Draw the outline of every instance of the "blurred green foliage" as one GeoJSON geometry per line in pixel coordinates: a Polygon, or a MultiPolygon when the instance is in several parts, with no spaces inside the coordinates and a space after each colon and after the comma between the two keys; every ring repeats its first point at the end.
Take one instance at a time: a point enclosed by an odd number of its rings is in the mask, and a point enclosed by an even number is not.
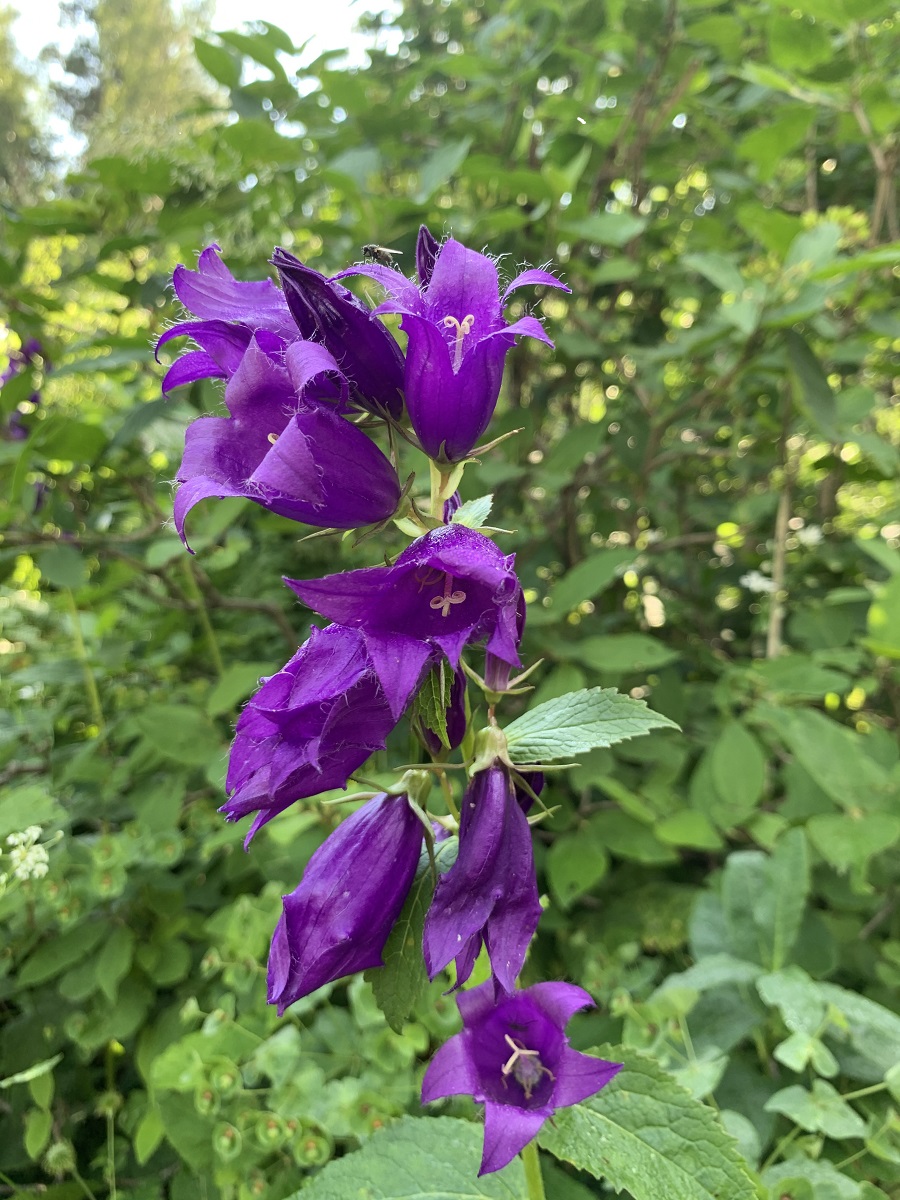
{"type": "MultiPolygon", "coordinates": [[[[306,803],[266,827],[247,855],[218,815],[230,727],[259,676],[279,668],[307,628],[279,581],[373,561],[377,549],[298,537],[298,528],[247,503],[226,501],[197,510],[190,559],[167,524],[185,424],[220,401],[208,381],[162,401],[151,345],[177,313],[166,285],[171,269],[214,239],[237,276],[260,277],[276,243],[329,272],[355,260],[366,241],[397,248],[409,267],[419,222],[503,257],[503,270],[553,260],[573,290],[539,304],[557,349],[516,348],[494,431],[523,430],[466,473],[464,499],[494,493],[493,523],[506,528],[529,599],[526,655],[545,658],[533,703],[596,684],[639,695],[683,728],[591,753],[549,785],[556,815],[539,829],[538,866],[549,903],[526,976],[579,981],[600,1006],[571,1025],[580,1048],[614,1041],[650,1055],[692,1095],[715,1103],[767,1198],[862,1200],[900,1196],[900,869],[900,677],[900,421],[896,404],[898,12],[880,0],[715,3],[689,0],[405,0],[396,19],[370,18],[369,64],[357,68],[328,53],[293,75],[290,38],[264,22],[195,42],[207,93],[184,96],[191,134],[159,144],[133,125],[129,148],[91,150],[58,190],[26,208],[1,195],[0,276],[7,350],[38,337],[45,356],[2,388],[0,458],[0,825],[5,943],[0,955],[0,1182],[27,1195],[161,1200],[283,1200],[312,1180],[311,1196],[349,1195],[323,1165],[387,1124],[402,1147],[428,1052],[456,1028],[455,1006],[435,982],[398,1035],[361,979],[303,1000],[281,1021],[265,1006],[264,963],[280,900],[338,817],[306,803]],[[5,839],[38,825],[48,873],[22,865],[5,839]]],[[[614,1088],[545,1132],[548,1192],[559,1199],[608,1195],[572,1124],[608,1121],[614,1088]]],[[[402,738],[367,770],[374,775],[415,753],[402,738]]],[[[637,1131],[662,1156],[651,1109],[637,1131]]]]}

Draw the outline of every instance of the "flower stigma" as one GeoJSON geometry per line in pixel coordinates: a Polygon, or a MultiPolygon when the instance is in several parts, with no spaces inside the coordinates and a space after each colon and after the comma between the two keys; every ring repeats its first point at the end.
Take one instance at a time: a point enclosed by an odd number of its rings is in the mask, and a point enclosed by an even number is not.
{"type": "Polygon", "coordinates": [[[552,1081],[555,1077],[553,1073],[540,1062],[539,1051],[526,1048],[521,1042],[505,1033],[504,1039],[513,1052],[500,1070],[505,1082],[509,1074],[522,1086],[526,1100],[530,1100],[534,1089],[544,1074],[548,1075],[552,1081]]]}
{"type": "Polygon", "coordinates": [[[434,610],[440,609],[442,617],[448,617],[451,606],[463,603],[466,599],[466,593],[461,590],[452,590],[453,578],[450,574],[445,574],[445,580],[443,594],[432,598],[429,603],[429,607],[434,610]]]}
{"type": "Polygon", "coordinates": [[[455,329],[453,366],[452,367],[454,373],[458,372],[461,365],[463,350],[463,340],[472,330],[475,319],[474,314],[468,314],[460,321],[452,316],[448,315],[443,318],[445,328],[455,329]]]}

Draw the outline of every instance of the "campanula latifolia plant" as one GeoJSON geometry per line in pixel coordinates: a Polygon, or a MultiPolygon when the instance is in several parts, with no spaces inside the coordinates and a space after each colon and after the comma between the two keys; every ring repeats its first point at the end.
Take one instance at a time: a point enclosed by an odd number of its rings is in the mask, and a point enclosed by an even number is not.
{"type": "Polygon", "coordinates": [[[549,813],[543,770],[549,761],[672,724],[639,701],[601,688],[572,693],[532,710],[527,731],[502,724],[497,710],[506,695],[529,690],[519,651],[527,612],[523,592],[503,531],[484,528],[491,498],[463,506],[459,493],[467,462],[493,445],[483,445],[499,395],[507,354],[521,335],[553,345],[535,314],[508,321],[503,312],[512,293],[522,287],[568,288],[548,270],[525,270],[503,287],[496,261],[449,238],[441,243],[423,226],[418,235],[415,280],[384,264],[357,264],[329,279],[279,249],[272,260],[282,283],[235,281],[213,246],[201,253],[198,270],[176,269],[175,294],[195,317],[169,329],[159,344],[187,336],[195,343],[166,373],[164,390],[209,377],[223,378],[227,416],[203,416],[188,427],[175,504],[175,525],[187,545],[185,522],[196,503],[211,497],[245,497],[288,519],[327,530],[386,531],[390,524],[412,539],[399,553],[389,541],[386,564],[284,582],[322,620],[288,663],[264,681],[239,718],[230,756],[223,813],[231,822],[251,818],[246,844],[262,826],[299,801],[367,780],[357,774],[406,716],[420,746],[421,762],[403,765],[387,790],[355,792],[347,799],[364,801],[315,852],[295,890],[285,896],[269,954],[268,999],[281,1013],[316,989],[364,970],[382,968],[383,951],[417,878],[431,888],[420,948],[428,978],[442,977],[457,997],[464,1029],[440,1048],[425,1076],[423,1102],[467,1092],[486,1107],[482,1175],[503,1169],[519,1152],[534,1155],[533,1139],[553,1112],[594,1095],[614,1079],[620,1065],[570,1049],[564,1029],[571,1015],[593,1003],[587,993],[565,982],[520,983],[541,914],[531,829],[549,813]],[[364,274],[386,295],[370,308],[341,281],[364,274]],[[562,735],[548,752],[546,738],[579,713],[577,746],[562,735]],[[400,313],[405,352],[379,317],[400,313]],[[409,446],[419,456],[410,473],[399,461],[409,446]]]}

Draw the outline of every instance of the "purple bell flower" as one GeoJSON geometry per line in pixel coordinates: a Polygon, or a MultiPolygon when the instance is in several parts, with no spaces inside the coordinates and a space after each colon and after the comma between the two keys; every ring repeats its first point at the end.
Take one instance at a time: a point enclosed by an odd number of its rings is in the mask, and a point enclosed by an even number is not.
{"type": "Polygon", "coordinates": [[[283,295],[271,281],[237,281],[220,258],[218,245],[211,245],[200,254],[196,272],[180,264],[173,273],[173,288],[182,305],[201,320],[179,322],[164,333],[157,343],[157,357],[160,348],[174,338],[189,336],[201,349],[184,354],[167,372],[162,387],[164,393],[202,378],[229,378],[235,373],[253,335],[264,350],[272,354],[281,353],[289,342],[297,340],[298,332],[283,295]]]}
{"type": "Polygon", "coordinates": [[[346,786],[349,777],[376,750],[382,749],[420,683],[428,657],[428,648],[409,637],[368,638],[359,631],[334,624],[323,630],[313,629],[310,636],[284,668],[266,681],[240,714],[229,761],[225,787],[231,796],[221,810],[233,822],[256,811],[245,845],[263,825],[299,799],[346,786]]]}
{"type": "Polygon", "coordinates": [[[416,257],[419,286],[391,267],[377,264],[358,264],[339,273],[334,279],[365,274],[385,287],[387,298],[374,313],[402,313],[401,328],[408,334],[404,389],[409,418],[425,452],[432,458],[454,463],[469,456],[490,422],[499,395],[505,357],[518,335],[533,337],[552,345],[539,320],[529,314],[508,325],[502,313],[511,293],[522,286],[541,285],[571,290],[544,270],[529,270],[518,275],[500,296],[496,262],[450,238],[438,247],[431,233],[420,231],[416,257]]]}
{"type": "Polygon", "coordinates": [[[517,650],[524,610],[521,587],[513,569],[515,555],[505,556],[489,537],[460,525],[445,525],[431,531],[408,546],[391,566],[367,568],[331,575],[315,580],[284,580],[307,605],[329,619],[376,635],[399,633],[440,649],[456,668],[463,646],[486,636],[489,651],[513,665],[519,665],[517,650]]]}
{"type": "Polygon", "coordinates": [[[277,248],[271,262],[279,272],[286,302],[302,337],[325,346],[340,363],[356,402],[366,410],[399,418],[403,408],[403,355],[394,338],[373,316],[372,312],[347,289],[308,267],[283,249],[277,248]]]}
{"type": "Polygon", "coordinates": [[[281,1015],[289,1005],[327,983],[382,964],[383,948],[404,904],[419,862],[424,828],[404,797],[381,794],[363,805],[341,824],[312,855],[299,886],[283,899],[283,912],[274,932],[268,966],[268,998],[281,1015]]]}
{"type": "Polygon", "coordinates": [[[456,997],[464,1029],[440,1047],[425,1074],[422,1091],[423,1103],[457,1094],[469,1094],[485,1105],[484,1151],[479,1176],[502,1169],[536,1136],[547,1118],[560,1108],[580,1102],[600,1091],[622,1069],[620,1065],[577,1052],[569,1046],[564,1030],[572,1014],[594,1004],[588,993],[573,984],[546,981],[508,996],[496,994],[491,980],[456,997]]]}
{"type": "Polygon", "coordinates": [[[193,422],[187,430],[184,457],[177,476],[180,486],[174,505],[175,525],[183,541],[185,517],[198,502],[209,497],[245,497],[282,516],[313,525],[347,529],[388,519],[396,509],[400,495],[400,480],[388,459],[363,431],[339,415],[332,403],[320,400],[323,380],[334,390],[346,392],[346,381],[330,354],[320,345],[298,341],[288,347],[281,366],[262,349],[253,334],[224,392],[230,417],[204,416],[193,422]]]}
{"type": "Polygon", "coordinates": [[[461,802],[458,857],[448,872],[440,877],[425,921],[423,947],[426,966],[432,979],[455,959],[458,987],[469,979],[483,942],[487,947],[494,977],[506,993],[512,993],[541,914],[534,863],[531,830],[505,766],[499,763],[476,773],[461,802]]]}

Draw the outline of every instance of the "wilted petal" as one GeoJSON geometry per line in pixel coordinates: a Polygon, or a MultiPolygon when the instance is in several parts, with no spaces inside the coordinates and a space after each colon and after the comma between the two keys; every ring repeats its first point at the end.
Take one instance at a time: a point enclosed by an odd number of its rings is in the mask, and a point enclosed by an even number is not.
{"type": "Polygon", "coordinates": [[[279,271],[286,300],[301,335],[307,340],[319,342],[337,359],[358,401],[364,407],[398,417],[402,410],[403,356],[392,336],[346,288],[307,266],[279,247],[271,261],[279,271]]]}

